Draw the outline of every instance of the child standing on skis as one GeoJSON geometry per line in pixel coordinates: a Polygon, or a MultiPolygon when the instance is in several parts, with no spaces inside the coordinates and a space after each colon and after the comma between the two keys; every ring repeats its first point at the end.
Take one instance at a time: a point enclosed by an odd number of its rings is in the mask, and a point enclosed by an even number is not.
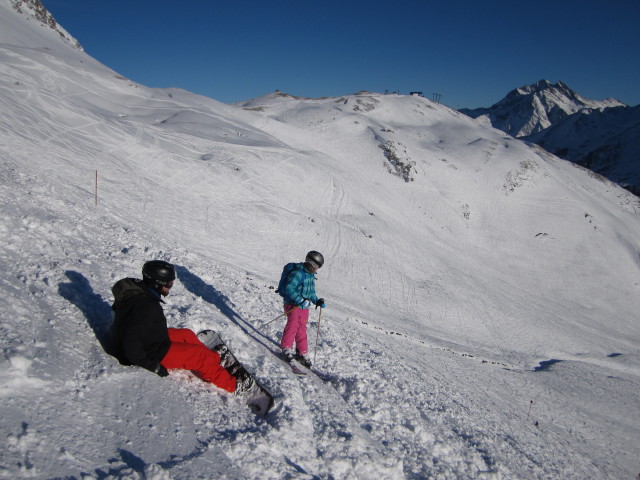
{"type": "Polygon", "coordinates": [[[308,368],[312,365],[308,354],[307,326],[309,315],[309,307],[313,304],[321,308],[325,308],[324,299],[318,299],[315,289],[315,274],[324,264],[323,255],[316,251],[310,251],[307,255],[304,263],[289,264],[285,267],[281,280],[281,286],[278,290],[284,299],[284,310],[287,316],[287,322],[281,338],[281,348],[285,361],[290,362],[295,358],[308,368]],[[294,342],[296,346],[294,351],[294,342]]]}

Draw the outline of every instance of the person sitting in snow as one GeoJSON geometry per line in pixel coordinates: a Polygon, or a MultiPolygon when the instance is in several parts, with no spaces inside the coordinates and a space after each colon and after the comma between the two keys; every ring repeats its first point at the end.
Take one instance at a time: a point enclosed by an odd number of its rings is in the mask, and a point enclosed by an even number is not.
{"type": "Polygon", "coordinates": [[[153,260],[145,263],[142,270],[143,280],[127,278],[118,281],[112,288],[115,300],[112,309],[114,313],[113,332],[115,355],[122,364],[140,366],[162,377],[168,376],[168,369],[181,369],[190,370],[202,379],[232,393],[241,394],[251,389],[256,383],[244,368],[233,375],[220,364],[220,355],[206,347],[192,330],[184,328],[168,328],[162,305],[162,297],[168,295],[176,277],[173,265],[161,260],[153,260]]]}
{"type": "Polygon", "coordinates": [[[324,298],[318,299],[315,289],[315,274],[324,264],[323,255],[316,251],[310,251],[307,255],[304,263],[291,264],[291,269],[285,274],[284,287],[280,293],[284,299],[284,310],[287,315],[287,321],[281,339],[281,349],[285,361],[290,362],[295,358],[308,368],[313,364],[308,355],[307,327],[309,315],[309,307],[314,304],[318,307],[325,308],[324,298]],[[297,346],[294,351],[294,341],[297,346]]]}

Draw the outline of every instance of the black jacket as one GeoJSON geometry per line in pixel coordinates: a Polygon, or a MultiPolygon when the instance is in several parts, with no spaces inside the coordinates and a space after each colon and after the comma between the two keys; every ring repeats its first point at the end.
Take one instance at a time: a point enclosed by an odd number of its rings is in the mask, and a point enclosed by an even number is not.
{"type": "Polygon", "coordinates": [[[140,281],[129,279],[123,279],[115,285],[113,291],[116,298],[112,308],[115,313],[113,325],[113,337],[116,351],[115,355],[122,364],[139,366],[154,372],[169,349],[170,341],[168,334],[167,322],[162,309],[160,296],[150,289],[140,281]],[[125,285],[125,288],[117,289],[118,284],[125,285]]]}

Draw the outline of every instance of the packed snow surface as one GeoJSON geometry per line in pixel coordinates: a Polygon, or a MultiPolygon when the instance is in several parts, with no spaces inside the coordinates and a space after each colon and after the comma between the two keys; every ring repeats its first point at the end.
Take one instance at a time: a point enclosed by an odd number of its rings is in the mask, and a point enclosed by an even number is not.
{"type": "Polygon", "coordinates": [[[28,14],[15,12],[8,0],[0,0],[0,268],[0,383],[0,478],[131,479],[632,479],[640,472],[640,294],[640,223],[638,199],[612,183],[424,98],[362,93],[337,98],[300,99],[277,92],[241,105],[227,105],[177,89],[153,90],[120,77],[28,14]],[[181,370],[164,379],[137,367],[123,367],[107,353],[112,283],[125,276],[139,277],[143,262],[160,258],[176,264],[178,279],[164,307],[170,326],[218,330],[236,355],[276,397],[276,410],[265,419],[257,418],[241,401],[181,370]],[[309,332],[317,375],[297,376],[275,355],[284,319],[267,324],[281,313],[280,297],[274,292],[284,263],[301,260],[311,248],[322,252],[327,262],[318,274],[317,289],[328,308],[312,311],[309,332]]]}

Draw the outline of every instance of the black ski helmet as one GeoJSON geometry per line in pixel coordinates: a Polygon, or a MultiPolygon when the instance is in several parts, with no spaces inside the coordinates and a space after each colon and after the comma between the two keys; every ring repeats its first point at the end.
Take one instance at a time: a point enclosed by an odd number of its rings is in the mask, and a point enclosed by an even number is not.
{"type": "Polygon", "coordinates": [[[174,266],[166,261],[158,260],[154,260],[144,263],[142,271],[143,281],[152,288],[158,290],[172,282],[176,278],[174,266]]]}
{"type": "Polygon", "coordinates": [[[323,266],[324,262],[324,258],[322,254],[316,251],[311,251],[306,254],[305,262],[310,264],[311,265],[316,268],[320,268],[323,266]]]}

